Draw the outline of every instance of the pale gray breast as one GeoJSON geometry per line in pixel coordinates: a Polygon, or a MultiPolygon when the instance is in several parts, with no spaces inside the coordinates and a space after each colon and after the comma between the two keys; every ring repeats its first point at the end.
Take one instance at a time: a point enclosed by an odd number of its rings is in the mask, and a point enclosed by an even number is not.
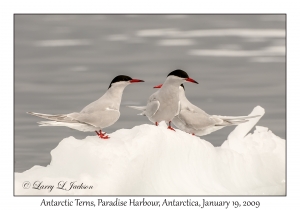
{"type": "Polygon", "coordinates": [[[156,115],[155,118],[160,121],[167,120],[165,121],[170,121],[173,119],[176,114],[178,110],[178,104],[179,100],[178,91],[177,89],[173,90],[171,88],[171,90],[163,92],[157,95],[157,98],[160,103],[160,106],[158,110],[155,115],[156,115]]]}

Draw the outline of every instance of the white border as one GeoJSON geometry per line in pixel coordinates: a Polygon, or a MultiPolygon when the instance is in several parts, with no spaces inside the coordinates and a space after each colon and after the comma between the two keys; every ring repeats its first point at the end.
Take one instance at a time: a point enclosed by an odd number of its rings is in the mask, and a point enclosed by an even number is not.
{"type": "MultiPolygon", "coordinates": [[[[80,1],[82,2],[57,0],[49,1],[6,1],[1,2],[1,51],[1,91],[2,101],[1,105],[3,118],[1,119],[2,143],[0,149],[1,158],[0,159],[1,172],[0,187],[0,206],[9,207],[4,209],[14,209],[18,207],[22,209],[40,209],[40,204],[43,197],[13,197],[13,92],[13,14],[18,13],[132,13],[235,13],[287,13],[287,47],[288,51],[287,64],[288,70],[287,74],[288,88],[287,100],[288,100],[287,110],[288,128],[287,127],[288,155],[287,197],[215,197],[211,198],[205,197],[205,199],[216,200],[258,200],[262,203],[260,209],[282,209],[286,207],[294,207],[299,205],[297,193],[299,189],[299,171],[298,166],[299,142],[296,136],[296,132],[298,125],[296,121],[299,115],[299,65],[299,27],[299,17],[298,4],[294,1],[264,1],[260,0],[244,1],[237,0],[233,1],[199,1],[191,1],[187,0],[183,1],[150,1],[117,1],[80,1]]],[[[161,196],[152,199],[162,200],[161,196]]],[[[56,197],[57,200],[62,200],[62,197],[56,197]]],[[[83,200],[88,200],[88,197],[84,197],[83,200]]],[[[47,200],[52,199],[47,196],[47,200]]],[[[92,200],[97,199],[93,196],[92,200]]],[[[69,199],[76,199],[72,197],[69,199]]]]}

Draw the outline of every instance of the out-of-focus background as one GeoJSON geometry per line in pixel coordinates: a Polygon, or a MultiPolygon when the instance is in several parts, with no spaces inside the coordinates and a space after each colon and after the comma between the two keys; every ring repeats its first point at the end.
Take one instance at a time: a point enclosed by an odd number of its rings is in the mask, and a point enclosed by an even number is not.
{"type": "MultiPolygon", "coordinates": [[[[63,114],[79,111],[86,105],[102,96],[115,76],[122,74],[145,80],[147,82],[130,85],[124,91],[121,108],[121,118],[112,126],[104,130],[109,133],[124,128],[131,128],[137,125],[150,123],[146,117],[136,115],[138,111],[125,107],[129,105],[145,105],[148,98],[155,90],[153,86],[163,83],[168,73],[179,67],[185,71],[200,84],[185,84],[187,98],[209,114],[230,115],[248,115],[257,104],[265,108],[266,115],[259,121],[258,125],[267,127],[279,137],[286,138],[285,84],[286,80],[285,57],[285,15],[15,15],[15,52],[14,92],[15,96],[14,119],[15,137],[14,141],[15,171],[22,172],[36,165],[46,166],[51,160],[50,152],[65,137],[73,136],[79,140],[95,133],[84,133],[64,127],[38,127],[39,118],[26,114],[27,111],[52,114],[63,114]]],[[[215,146],[220,146],[235,127],[231,126],[223,129],[202,138],[210,142],[215,146]]]]}

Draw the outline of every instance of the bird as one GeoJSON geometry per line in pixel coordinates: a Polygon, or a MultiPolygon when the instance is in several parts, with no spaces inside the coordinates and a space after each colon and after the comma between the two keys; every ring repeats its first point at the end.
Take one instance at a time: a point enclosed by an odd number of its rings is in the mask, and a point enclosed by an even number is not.
{"type": "Polygon", "coordinates": [[[142,107],[138,106],[128,106],[131,108],[142,110],[145,116],[147,116],[149,120],[157,126],[159,122],[164,121],[169,123],[168,129],[175,131],[175,130],[171,125],[172,119],[179,113],[181,104],[180,106],[178,87],[184,82],[190,82],[198,84],[194,79],[190,78],[186,72],[180,69],[177,69],[169,73],[162,87],[156,92],[150,96],[148,100],[147,105],[142,107]]]}
{"type": "MultiPolygon", "coordinates": [[[[193,104],[186,98],[185,93],[185,88],[182,83],[179,87],[179,98],[181,106],[180,109],[179,114],[175,116],[172,122],[175,126],[181,130],[193,135],[202,136],[209,134],[213,132],[221,129],[227,126],[236,125],[246,122],[251,118],[259,117],[261,115],[249,116],[228,116],[210,115],[198,107],[193,104]]],[[[155,88],[162,88],[164,84],[161,84],[154,87],[155,88]]],[[[140,114],[143,115],[143,113],[140,114]]]]}
{"type": "Polygon", "coordinates": [[[85,132],[93,132],[95,131],[99,138],[104,139],[109,139],[110,137],[104,132],[102,132],[103,129],[112,125],[118,120],[120,116],[120,112],[119,110],[121,102],[123,92],[126,86],[133,83],[144,82],[143,80],[138,79],[134,79],[128,76],[124,75],[117,75],[111,82],[106,92],[97,100],[91,103],[86,106],[79,112],[75,112],[67,114],[56,114],[56,115],[31,112],[26,113],[42,118],[46,119],[51,121],[42,121],[37,123],[41,126],[65,126],[77,130],[85,132]]]}

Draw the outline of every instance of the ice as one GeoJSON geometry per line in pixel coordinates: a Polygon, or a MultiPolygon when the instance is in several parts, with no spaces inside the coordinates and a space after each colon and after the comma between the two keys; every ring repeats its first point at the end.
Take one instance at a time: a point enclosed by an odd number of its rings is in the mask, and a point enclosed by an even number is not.
{"type": "MultiPolygon", "coordinates": [[[[158,126],[145,124],[136,126],[131,129],[122,129],[110,134],[111,138],[103,141],[96,136],[89,136],[82,140],[70,137],[64,139],[51,152],[52,160],[48,167],[36,166],[22,173],[15,173],[15,195],[22,195],[38,194],[43,195],[61,195],[65,194],[86,195],[285,195],[285,140],[278,137],[265,127],[257,126],[253,133],[247,134],[260,118],[253,118],[248,122],[237,126],[220,147],[215,147],[205,140],[179,130],[173,131],[166,128],[166,124],[162,123],[158,126]],[[75,185],[92,186],[92,189],[69,189],[70,183],[75,181],[75,185]],[[57,189],[58,185],[66,190],[57,189]],[[33,189],[33,186],[43,189],[33,189]]],[[[250,115],[264,115],[264,109],[257,106],[250,115]]]]}

